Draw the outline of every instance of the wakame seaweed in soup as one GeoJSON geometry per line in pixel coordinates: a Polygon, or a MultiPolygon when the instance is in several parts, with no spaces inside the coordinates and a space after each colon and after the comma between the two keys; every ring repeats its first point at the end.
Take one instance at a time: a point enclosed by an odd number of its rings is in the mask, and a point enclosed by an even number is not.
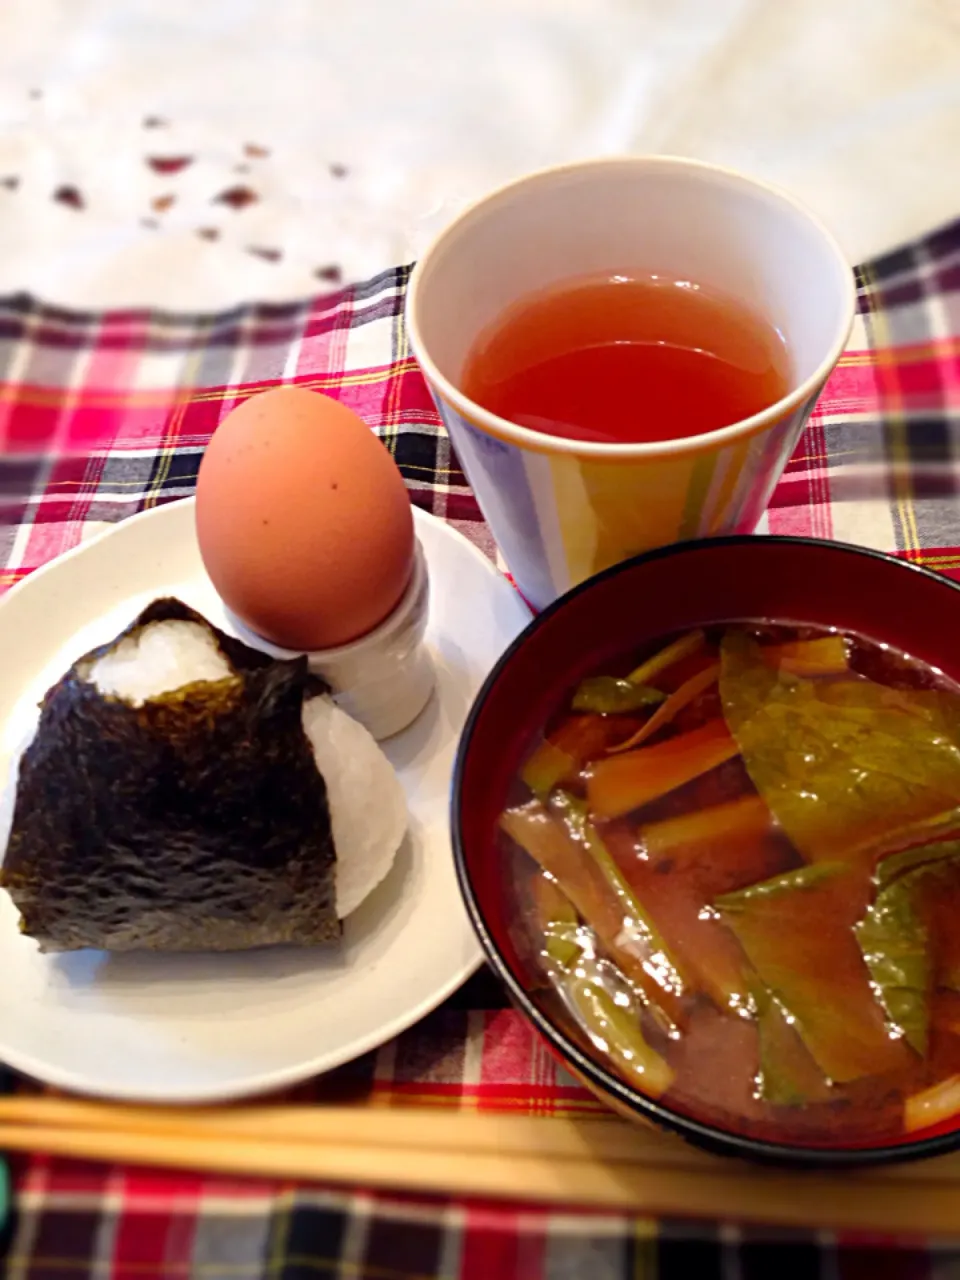
{"type": "Polygon", "coordinates": [[[571,690],[527,756],[499,824],[514,874],[508,878],[520,945],[536,995],[587,1050],[641,1091],[699,1120],[772,1141],[825,1145],[887,1141],[960,1113],[960,688],[924,664],[860,637],[815,628],[743,622],[680,635],[591,675],[571,690]]]}

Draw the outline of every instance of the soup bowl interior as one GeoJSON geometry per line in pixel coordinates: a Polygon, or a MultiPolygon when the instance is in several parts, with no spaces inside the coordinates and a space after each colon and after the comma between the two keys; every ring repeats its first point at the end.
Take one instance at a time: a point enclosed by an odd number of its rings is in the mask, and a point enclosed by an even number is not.
{"type": "Polygon", "coordinates": [[[684,543],[626,561],[579,586],[538,616],[503,656],[478,697],[462,737],[454,781],[452,821],[457,868],[466,904],[488,959],[518,1007],[530,1019],[570,1070],[613,1108],[634,1118],[655,1121],[714,1151],[793,1164],[865,1164],[931,1155],[960,1146],[959,1118],[882,1144],[810,1146],[761,1140],[703,1122],[633,1089],[582,1047],[528,990],[527,971],[511,936],[512,900],[504,846],[497,837],[498,821],[522,761],[547,720],[580,680],[649,642],[700,626],[751,619],[842,629],[890,645],[959,679],[960,588],[935,574],[868,550],[818,540],[766,537],[732,537],[684,543]]]}

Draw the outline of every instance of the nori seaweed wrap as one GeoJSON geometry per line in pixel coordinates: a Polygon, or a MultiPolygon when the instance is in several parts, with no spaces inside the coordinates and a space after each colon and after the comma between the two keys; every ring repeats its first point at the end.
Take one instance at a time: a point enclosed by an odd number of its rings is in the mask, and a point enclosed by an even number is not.
{"type": "Polygon", "coordinates": [[[327,792],[301,721],[304,698],[326,691],[324,683],[308,673],[306,657],[280,662],[227,636],[177,599],[155,600],[117,639],[80,659],[44,696],[37,733],[21,758],[12,828],[0,878],[22,916],[21,929],[49,952],[89,947],[113,951],[237,950],[276,944],[313,945],[337,940],[341,933],[335,905],[335,856],[327,792]],[[224,662],[222,678],[194,679],[168,692],[133,699],[102,691],[91,676],[98,661],[158,622],[188,622],[206,628],[224,662]]]}

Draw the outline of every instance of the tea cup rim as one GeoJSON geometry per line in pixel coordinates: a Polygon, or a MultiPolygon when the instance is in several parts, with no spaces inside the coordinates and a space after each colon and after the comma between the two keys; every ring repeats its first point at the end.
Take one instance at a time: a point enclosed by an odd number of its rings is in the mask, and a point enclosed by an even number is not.
{"type": "Polygon", "coordinates": [[[411,348],[428,382],[468,422],[488,434],[532,452],[566,455],[603,461],[661,457],[709,451],[764,430],[817,396],[845,350],[856,314],[856,287],[854,271],[835,236],[806,204],[784,188],[731,167],[681,156],[650,154],[600,157],[543,167],[502,184],[465,206],[434,238],[415,264],[408,283],[405,306],[405,322],[411,348]],[[606,443],[556,436],[526,428],[483,408],[458,388],[437,366],[423,337],[420,315],[423,287],[434,259],[452,235],[521,188],[569,173],[618,168],[685,169],[706,172],[736,184],[759,190],[800,214],[818,232],[840,268],[842,320],[824,357],[805,379],[769,407],[733,424],[695,435],[666,440],[606,443]]]}

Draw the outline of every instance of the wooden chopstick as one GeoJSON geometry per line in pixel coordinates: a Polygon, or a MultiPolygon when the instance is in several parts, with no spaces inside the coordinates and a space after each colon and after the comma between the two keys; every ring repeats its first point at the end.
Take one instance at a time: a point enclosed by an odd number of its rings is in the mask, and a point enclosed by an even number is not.
{"type": "MultiPolygon", "coordinates": [[[[497,1112],[471,1113],[440,1109],[276,1105],[256,1106],[176,1108],[107,1104],[56,1097],[0,1096],[0,1123],[144,1132],[159,1135],[215,1136],[271,1142],[381,1146],[463,1151],[579,1158],[593,1156],[617,1162],[631,1162],[637,1158],[638,1128],[608,1116],[580,1121],[497,1112]]],[[[666,1134],[651,1129],[643,1132],[643,1142],[664,1147],[664,1160],[701,1162],[705,1156],[666,1134]]]]}
{"type": "Polygon", "coordinates": [[[614,1119],[580,1120],[434,1110],[265,1106],[185,1109],[116,1106],[65,1099],[17,1097],[0,1099],[0,1149],[241,1175],[304,1179],[417,1193],[467,1195],[596,1207],[653,1215],[721,1218],[807,1228],[954,1234],[960,1219],[960,1156],[871,1171],[794,1172],[765,1168],[700,1152],[673,1137],[614,1119]]]}

